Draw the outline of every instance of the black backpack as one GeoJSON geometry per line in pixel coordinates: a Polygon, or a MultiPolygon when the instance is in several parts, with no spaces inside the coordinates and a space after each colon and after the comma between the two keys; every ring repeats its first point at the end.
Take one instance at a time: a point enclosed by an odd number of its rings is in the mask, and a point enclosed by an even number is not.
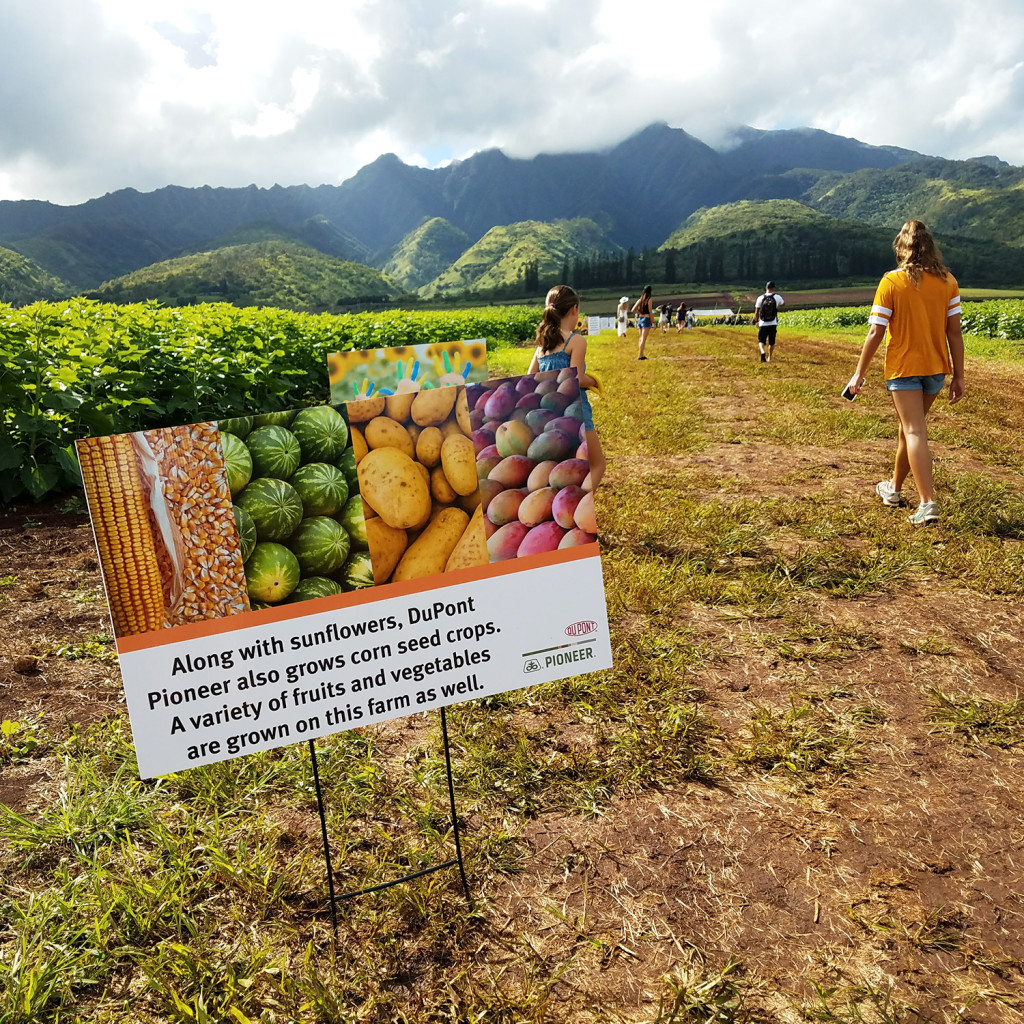
{"type": "Polygon", "coordinates": [[[773,294],[765,293],[762,299],[759,318],[763,323],[777,319],[778,306],[773,294]]]}

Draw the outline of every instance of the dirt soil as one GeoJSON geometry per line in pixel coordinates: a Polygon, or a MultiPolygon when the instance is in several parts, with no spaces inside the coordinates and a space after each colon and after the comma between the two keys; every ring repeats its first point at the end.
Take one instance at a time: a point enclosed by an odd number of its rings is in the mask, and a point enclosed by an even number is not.
{"type": "MultiPolygon", "coordinates": [[[[859,769],[842,782],[813,789],[751,774],[732,784],[697,786],[618,799],[594,819],[549,813],[528,824],[525,874],[493,877],[487,897],[494,909],[478,962],[497,972],[506,961],[510,936],[525,936],[555,964],[569,965],[552,991],[554,1018],[587,1019],[594,1007],[628,1021],[651,1021],[670,978],[720,968],[734,957],[755,1019],[798,1021],[797,1006],[815,1002],[810,980],[860,999],[868,1021],[871,992],[893,992],[894,1007],[913,1005],[923,1019],[1007,1022],[1024,1020],[1024,753],[962,744],[935,733],[925,713],[930,689],[1009,700],[1024,691],[1024,610],[1013,601],[932,587],[856,601],[816,598],[807,616],[874,636],[876,644],[851,658],[820,663],[783,656],[762,638],[786,627],[771,620],[729,620],[710,609],[681,609],[681,619],[724,653],[695,683],[707,693],[706,708],[733,743],[758,706],[788,707],[794,692],[813,706],[855,701],[875,716],[859,769]],[[944,654],[916,651],[912,640],[937,637],[944,654]]],[[[67,650],[110,630],[88,517],[65,497],[0,513],[0,720],[40,716],[57,735],[124,709],[116,661],[67,656],[67,650]]],[[[773,448],[753,457],[752,447],[723,445],[682,459],[743,477],[745,497],[788,493],[777,479],[781,463],[827,465],[836,488],[863,488],[876,454],[860,447],[844,450],[773,448]]],[[[0,802],[24,812],[54,783],[45,762],[31,762],[0,773],[0,802]]],[[[724,420],[742,419],[739,398],[712,411],[724,420]]],[[[609,487],[639,469],[613,460],[609,487]]]]}

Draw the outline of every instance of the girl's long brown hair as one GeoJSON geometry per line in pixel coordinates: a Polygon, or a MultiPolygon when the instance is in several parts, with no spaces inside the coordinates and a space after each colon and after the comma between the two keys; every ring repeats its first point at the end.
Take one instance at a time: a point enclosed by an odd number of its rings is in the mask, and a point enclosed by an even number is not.
{"type": "Polygon", "coordinates": [[[568,285],[559,285],[550,289],[546,297],[544,313],[536,332],[536,344],[543,353],[550,353],[561,347],[565,343],[560,328],[561,321],[579,302],[579,295],[568,285]]]}
{"type": "Polygon", "coordinates": [[[906,272],[915,286],[919,283],[922,272],[931,273],[945,280],[949,272],[942,260],[941,254],[933,237],[924,224],[917,220],[910,220],[905,223],[893,242],[898,268],[906,272]]]}

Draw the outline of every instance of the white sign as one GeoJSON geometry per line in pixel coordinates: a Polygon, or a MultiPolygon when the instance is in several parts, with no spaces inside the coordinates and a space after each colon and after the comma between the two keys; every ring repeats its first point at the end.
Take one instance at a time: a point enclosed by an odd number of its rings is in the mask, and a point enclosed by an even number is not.
{"type": "Polygon", "coordinates": [[[600,560],[596,543],[447,574],[442,588],[437,577],[381,587],[119,639],[118,648],[141,777],[150,777],[326,735],[465,700],[610,667],[612,660],[600,560]],[[251,615],[253,626],[241,624],[251,615]]]}

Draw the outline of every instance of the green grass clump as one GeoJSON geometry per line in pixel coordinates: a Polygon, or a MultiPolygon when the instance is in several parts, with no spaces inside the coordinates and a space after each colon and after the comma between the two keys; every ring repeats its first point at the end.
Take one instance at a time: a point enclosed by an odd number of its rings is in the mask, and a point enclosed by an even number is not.
{"type": "Polygon", "coordinates": [[[997,747],[1010,748],[1024,745],[1024,699],[1001,701],[975,696],[954,697],[935,688],[929,691],[929,716],[934,732],[942,732],[963,742],[974,745],[990,744],[997,747]]]}
{"type": "Polygon", "coordinates": [[[861,742],[845,728],[837,717],[820,708],[793,703],[788,709],[781,711],[761,706],[755,708],[745,729],[743,739],[733,745],[732,756],[736,763],[769,773],[783,772],[803,783],[808,783],[807,775],[834,780],[851,772],[861,762],[858,750],[861,742]]]}

